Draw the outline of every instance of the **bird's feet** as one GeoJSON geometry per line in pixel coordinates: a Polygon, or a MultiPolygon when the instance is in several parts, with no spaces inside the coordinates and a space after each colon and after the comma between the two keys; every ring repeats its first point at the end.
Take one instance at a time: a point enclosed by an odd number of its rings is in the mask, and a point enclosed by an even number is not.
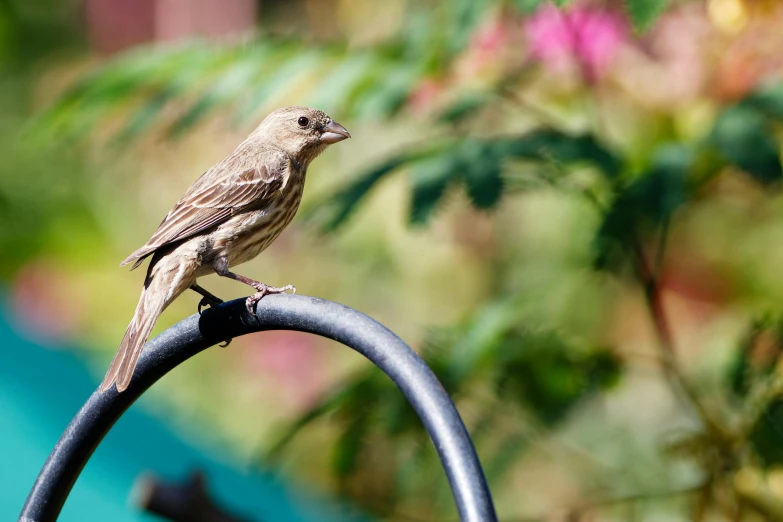
{"type": "Polygon", "coordinates": [[[252,285],[258,292],[248,297],[246,301],[246,308],[251,315],[256,316],[255,307],[256,304],[267,295],[278,294],[285,293],[289,291],[294,294],[296,293],[296,288],[292,285],[288,285],[281,287],[275,287],[267,285],[263,283],[254,282],[252,285]]]}
{"type": "MultiPolygon", "coordinates": [[[[198,305],[198,314],[202,315],[202,308],[206,306],[214,307],[224,302],[223,300],[196,284],[194,284],[190,288],[203,296],[198,305]]],[[[232,339],[228,338],[219,347],[227,347],[231,343],[232,339]]]]}
{"type": "MultiPolygon", "coordinates": [[[[198,312],[201,316],[203,306],[207,306],[214,307],[224,302],[224,301],[214,296],[208,297],[204,296],[199,303],[198,308],[198,312]]],[[[232,340],[230,337],[229,339],[223,340],[225,341],[217,346],[224,348],[228,346],[232,340]]]]}
{"type": "Polygon", "coordinates": [[[212,307],[216,306],[224,302],[224,301],[217,297],[213,295],[207,296],[203,296],[198,305],[198,312],[200,316],[203,308],[207,306],[212,307]]]}
{"type": "MultiPolygon", "coordinates": [[[[200,316],[202,312],[202,308],[206,306],[213,307],[218,305],[224,302],[223,300],[218,298],[214,296],[209,297],[204,295],[198,305],[198,312],[200,316]]],[[[228,346],[231,343],[232,339],[230,338],[217,346],[224,348],[228,346]]]]}

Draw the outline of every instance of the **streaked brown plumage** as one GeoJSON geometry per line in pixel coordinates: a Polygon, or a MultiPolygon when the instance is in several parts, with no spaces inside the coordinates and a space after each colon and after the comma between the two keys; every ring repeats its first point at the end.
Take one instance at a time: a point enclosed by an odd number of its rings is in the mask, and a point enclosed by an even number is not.
{"type": "Polygon", "coordinates": [[[196,284],[196,278],[213,273],[240,281],[254,287],[258,291],[246,301],[249,311],[265,295],[295,289],[290,285],[281,288],[271,287],[231,272],[229,268],[252,259],[272,243],[293,218],[301,200],[307,167],[328,145],[350,137],[349,133],[320,110],[302,107],[287,107],[271,113],[235,151],[202,175],[171,210],[148,242],[129,256],[120,266],[134,262],[132,269],[137,268],[148,256],[152,256],[136,311],[100,388],[103,392],[115,383],[120,393],[127,388],[145,343],[160,313],[185,290],[191,288],[204,296],[203,302],[213,304],[220,301],[196,284]]]}

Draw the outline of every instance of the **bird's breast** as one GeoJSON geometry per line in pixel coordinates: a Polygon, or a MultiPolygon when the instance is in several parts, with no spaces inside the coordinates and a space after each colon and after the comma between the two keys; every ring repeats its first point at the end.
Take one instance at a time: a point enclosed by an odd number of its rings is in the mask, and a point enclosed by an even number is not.
{"type": "Polygon", "coordinates": [[[264,250],[273,242],[292,220],[298,209],[301,197],[301,191],[297,193],[292,191],[275,204],[264,209],[245,212],[233,217],[219,227],[210,235],[211,249],[217,257],[227,257],[230,266],[234,266],[248,261],[254,258],[264,250]]]}

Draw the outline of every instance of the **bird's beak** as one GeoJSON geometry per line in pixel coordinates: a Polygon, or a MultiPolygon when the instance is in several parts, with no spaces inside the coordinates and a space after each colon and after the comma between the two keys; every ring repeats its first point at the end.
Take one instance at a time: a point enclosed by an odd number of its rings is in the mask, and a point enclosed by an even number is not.
{"type": "Polygon", "coordinates": [[[333,144],[342,141],[351,137],[349,132],[341,125],[335,121],[329,120],[322,132],[321,138],[321,142],[325,144],[333,144]]]}

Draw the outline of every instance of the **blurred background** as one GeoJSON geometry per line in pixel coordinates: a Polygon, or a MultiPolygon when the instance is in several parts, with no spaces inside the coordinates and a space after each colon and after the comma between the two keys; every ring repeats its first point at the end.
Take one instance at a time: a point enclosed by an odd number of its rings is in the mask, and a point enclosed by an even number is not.
{"type": "MultiPolygon", "coordinates": [[[[65,426],[102,377],[136,305],[144,271],[128,272],[117,264],[147,240],[169,208],[201,173],[228,153],[274,108],[294,104],[320,107],[351,131],[353,138],[327,151],[311,168],[297,220],[262,256],[239,269],[246,276],[352,306],[384,323],[424,356],[457,402],[485,467],[502,521],[783,521],[783,380],[778,369],[783,343],[783,206],[780,150],[783,133],[783,4],[773,0],[576,0],[551,3],[538,0],[0,0],[0,273],[4,306],[0,318],[0,457],[0,512],[5,520],[16,517],[40,467],[65,426]]],[[[209,349],[159,382],[112,431],[78,481],[61,520],[155,520],[137,505],[155,481],[204,489],[215,503],[242,520],[289,521],[331,520],[452,521],[458,519],[441,465],[415,414],[387,378],[350,350],[305,334],[272,332],[237,338],[228,349],[209,349]]],[[[154,333],[195,312],[199,296],[190,292],[165,311],[154,333]]],[[[200,283],[226,300],[247,295],[243,286],[210,275],[200,283]]]]}

